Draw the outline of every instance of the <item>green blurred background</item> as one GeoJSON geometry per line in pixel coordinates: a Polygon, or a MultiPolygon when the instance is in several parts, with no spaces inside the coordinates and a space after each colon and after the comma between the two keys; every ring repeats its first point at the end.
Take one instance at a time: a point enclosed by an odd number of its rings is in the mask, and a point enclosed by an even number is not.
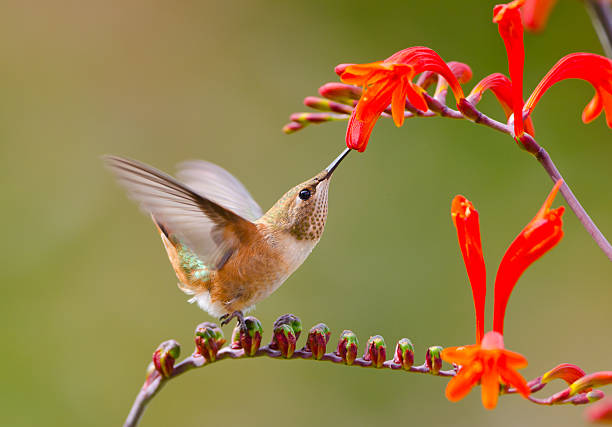
{"type": "MultiPolygon", "coordinates": [[[[3,348],[0,359],[4,371],[0,396],[2,425],[121,425],[144,378],[144,370],[157,343],[173,337],[183,344],[183,354],[190,354],[193,327],[211,317],[185,301],[152,223],[128,199],[99,161],[102,154],[112,153],[139,159],[171,173],[182,159],[203,158],[224,166],[244,182],[265,210],[287,189],[320,171],[343,149],[344,122],[311,127],[290,137],[280,133],[291,112],[305,110],[300,101],[325,82],[337,80],[332,68],[340,62],[371,62],[411,45],[428,45],[445,59],[467,62],[474,70],[474,82],[493,71],[508,72],[504,49],[491,19],[493,2],[422,1],[370,2],[57,1],[33,2],[10,0],[0,5],[0,135],[3,241],[1,255],[3,348]]],[[[342,329],[354,329],[363,345],[371,334],[383,334],[390,349],[404,335],[414,341],[420,363],[428,346],[470,344],[474,335],[472,300],[449,214],[451,197],[460,192],[470,198],[480,211],[484,251],[489,273],[487,324],[491,323],[493,275],[506,247],[539,207],[553,184],[538,163],[505,136],[467,122],[438,119],[409,120],[398,130],[389,119],[378,123],[366,154],[352,154],[335,175],[330,192],[330,215],[322,241],[301,269],[255,311],[268,333],[276,316],[290,311],[301,317],[305,328],[325,321],[333,331],[332,347],[342,329]]],[[[174,380],[152,403],[142,419],[145,426],[237,424],[282,426],[393,424],[476,426],[581,425],[583,409],[574,407],[539,408],[514,396],[503,398],[495,412],[482,409],[477,391],[459,403],[448,403],[444,396],[445,379],[344,367],[321,363],[260,359],[219,363],[174,380]]],[[[611,265],[570,211],[566,211],[564,241],[525,273],[509,303],[505,343],[530,359],[524,375],[531,379],[561,362],[575,362],[588,371],[612,369],[610,331],[611,265]]],[[[612,134],[602,118],[585,127],[579,114],[594,92],[585,82],[569,81],[556,86],[541,101],[534,116],[537,135],[600,228],[612,237],[611,192],[612,134]]],[[[559,2],[544,33],[526,36],[526,95],[560,56],[573,51],[602,52],[587,16],[579,1],[559,2]]],[[[502,111],[488,94],[480,106],[498,119],[502,111]]]]}

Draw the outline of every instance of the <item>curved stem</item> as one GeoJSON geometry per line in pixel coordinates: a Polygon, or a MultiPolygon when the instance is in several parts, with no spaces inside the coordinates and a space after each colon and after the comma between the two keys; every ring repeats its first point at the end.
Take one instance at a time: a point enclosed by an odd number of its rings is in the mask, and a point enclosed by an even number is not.
{"type": "MultiPolygon", "coordinates": [[[[279,351],[264,345],[252,356],[246,356],[243,349],[234,349],[230,347],[224,347],[217,353],[215,362],[209,362],[197,352],[175,365],[169,377],[164,378],[156,371],[152,371],[147,377],[133,404],[123,427],[133,427],[137,425],[141,418],[148,403],[170,379],[174,378],[192,369],[202,367],[218,361],[229,359],[238,359],[254,357],[267,357],[275,359],[285,359],[279,351]]],[[[386,360],[380,368],[375,368],[372,362],[357,357],[351,366],[380,369],[427,374],[443,377],[453,377],[456,373],[454,369],[432,372],[426,363],[416,366],[412,366],[408,369],[403,369],[401,364],[395,363],[391,360],[386,360]]],[[[305,349],[295,351],[289,359],[307,359],[314,360],[311,352],[305,349]]],[[[336,354],[331,352],[323,355],[321,360],[344,365],[344,359],[336,354]]]]}

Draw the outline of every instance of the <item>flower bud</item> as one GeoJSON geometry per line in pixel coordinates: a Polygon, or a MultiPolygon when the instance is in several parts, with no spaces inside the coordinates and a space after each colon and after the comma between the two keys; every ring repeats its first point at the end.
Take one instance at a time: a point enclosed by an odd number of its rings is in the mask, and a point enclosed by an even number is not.
{"type": "MultiPolygon", "coordinates": [[[[299,339],[302,330],[301,321],[298,317],[292,314],[285,314],[276,319],[273,325],[274,328],[283,324],[289,325],[293,331],[297,341],[299,339]]],[[[274,340],[271,344],[273,346],[274,344],[274,340]]]]}
{"type": "Polygon", "coordinates": [[[602,371],[600,372],[596,372],[582,377],[570,385],[570,391],[571,395],[574,395],[585,390],[595,387],[606,385],[612,383],[612,371],[602,371]]]}
{"type": "Polygon", "coordinates": [[[586,397],[589,403],[592,403],[601,400],[606,395],[600,390],[593,390],[586,393],[586,397]]]}
{"type": "Polygon", "coordinates": [[[438,374],[442,366],[442,360],[441,355],[443,348],[439,346],[432,346],[427,350],[426,357],[426,364],[432,374],[438,374]]]}
{"type": "Polygon", "coordinates": [[[309,107],[320,111],[333,112],[342,114],[346,114],[350,115],[353,111],[353,107],[345,104],[332,101],[328,99],[317,97],[309,96],[304,99],[304,105],[309,107]]]}
{"type": "Polygon", "coordinates": [[[372,365],[377,368],[382,367],[386,359],[386,346],[383,337],[379,335],[374,336],[370,337],[366,345],[366,349],[364,354],[363,359],[367,361],[372,361],[372,365]]]}
{"type": "Polygon", "coordinates": [[[319,88],[319,94],[328,99],[350,105],[354,105],[353,101],[360,100],[362,93],[362,89],[359,87],[341,83],[331,82],[325,84],[319,88]]]}
{"type": "Polygon", "coordinates": [[[285,324],[281,324],[274,329],[274,344],[275,348],[279,350],[282,356],[286,358],[291,358],[295,350],[297,340],[294,333],[293,329],[289,325],[285,324]]]}
{"type": "Polygon", "coordinates": [[[216,355],[225,342],[222,331],[215,323],[205,322],[197,325],[195,332],[195,344],[197,353],[201,355],[209,362],[214,362],[216,359],[216,355]]]}
{"type": "Polygon", "coordinates": [[[291,358],[295,350],[297,340],[301,333],[302,328],[300,319],[296,316],[292,314],[286,314],[279,317],[274,323],[274,328],[272,341],[270,344],[270,348],[279,350],[284,358],[291,358]]]}
{"type": "Polygon", "coordinates": [[[153,355],[153,363],[156,370],[160,373],[162,377],[167,378],[171,375],[173,370],[176,359],[180,356],[180,344],[174,340],[169,340],[161,343],[153,355]]]}
{"type": "Polygon", "coordinates": [[[401,364],[404,370],[409,370],[413,366],[414,362],[414,347],[411,341],[407,338],[402,338],[396,345],[395,353],[393,361],[394,363],[401,364]]]}
{"type": "Polygon", "coordinates": [[[561,379],[567,382],[568,385],[570,385],[586,374],[582,369],[577,366],[572,364],[565,363],[557,366],[551,370],[547,372],[542,376],[541,381],[544,384],[549,382],[555,379],[561,379]]]}
{"type": "Polygon", "coordinates": [[[313,358],[317,360],[321,360],[326,351],[326,346],[329,341],[331,333],[329,327],[321,322],[320,324],[316,325],[310,329],[307,340],[306,347],[312,354],[313,358]]]}
{"type": "Polygon", "coordinates": [[[254,356],[260,347],[263,333],[263,329],[259,320],[254,317],[250,316],[245,318],[245,323],[247,328],[246,332],[242,331],[239,324],[236,326],[232,334],[232,342],[231,347],[234,349],[242,348],[246,356],[254,356]]]}
{"type": "Polygon", "coordinates": [[[282,131],[286,134],[290,134],[298,131],[304,128],[306,125],[305,123],[293,122],[293,121],[283,126],[282,131]]]}
{"type": "Polygon", "coordinates": [[[341,334],[337,349],[336,354],[344,360],[347,365],[352,365],[357,357],[358,347],[358,340],[356,335],[352,331],[348,330],[344,330],[341,334]]]}

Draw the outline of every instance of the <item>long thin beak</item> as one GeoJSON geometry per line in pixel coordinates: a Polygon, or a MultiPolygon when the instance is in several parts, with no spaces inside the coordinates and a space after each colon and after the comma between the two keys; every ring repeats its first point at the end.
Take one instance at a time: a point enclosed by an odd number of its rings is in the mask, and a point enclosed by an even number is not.
{"type": "Polygon", "coordinates": [[[334,171],[340,163],[348,154],[351,150],[350,148],[346,148],[325,170],[327,171],[327,174],[324,179],[329,179],[334,171]]]}

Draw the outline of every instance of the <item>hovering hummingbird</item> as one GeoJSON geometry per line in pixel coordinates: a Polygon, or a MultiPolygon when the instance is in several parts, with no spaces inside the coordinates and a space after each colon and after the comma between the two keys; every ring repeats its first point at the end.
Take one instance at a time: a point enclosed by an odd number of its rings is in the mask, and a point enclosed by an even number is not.
{"type": "Polygon", "coordinates": [[[243,313],[278,289],[305,260],[321,238],[327,218],[329,182],[333,172],[351,150],[347,148],[325,169],[310,179],[290,189],[264,214],[243,185],[231,174],[219,166],[205,161],[188,161],[179,165],[178,180],[169,175],[141,162],[115,156],[105,156],[105,162],[128,192],[153,219],[179,281],[178,286],[185,293],[193,296],[188,302],[197,302],[202,309],[221,320],[223,326],[236,317],[242,328],[246,328],[243,313]]]}

